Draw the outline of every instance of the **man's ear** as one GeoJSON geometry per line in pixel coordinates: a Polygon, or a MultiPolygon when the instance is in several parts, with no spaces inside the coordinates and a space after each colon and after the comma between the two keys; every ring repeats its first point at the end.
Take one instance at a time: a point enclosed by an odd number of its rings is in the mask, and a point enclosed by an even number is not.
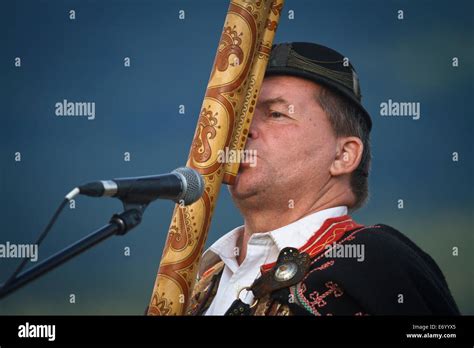
{"type": "Polygon", "coordinates": [[[332,176],[337,176],[349,173],[355,171],[361,161],[364,147],[362,142],[360,138],[353,136],[348,137],[338,137],[336,145],[336,155],[334,160],[330,168],[330,172],[332,176]]]}

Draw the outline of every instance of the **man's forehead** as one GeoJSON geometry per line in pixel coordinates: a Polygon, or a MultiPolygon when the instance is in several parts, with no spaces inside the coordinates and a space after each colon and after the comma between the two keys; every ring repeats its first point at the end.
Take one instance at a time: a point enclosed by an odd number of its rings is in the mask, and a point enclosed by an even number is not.
{"type": "Polygon", "coordinates": [[[288,76],[274,76],[266,77],[263,82],[261,91],[258,102],[262,106],[278,105],[287,106],[299,103],[300,102],[307,102],[309,98],[313,99],[312,97],[318,93],[321,88],[318,84],[303,78],[288,76]]]}
{"type": "Polygon", "coordinates": [[[264,97],[260,96],[259,103],[261,107],[269,107],[273,105],[277,105],[288,106],[292,103],[283,96],[271,97],[264,97]]]}

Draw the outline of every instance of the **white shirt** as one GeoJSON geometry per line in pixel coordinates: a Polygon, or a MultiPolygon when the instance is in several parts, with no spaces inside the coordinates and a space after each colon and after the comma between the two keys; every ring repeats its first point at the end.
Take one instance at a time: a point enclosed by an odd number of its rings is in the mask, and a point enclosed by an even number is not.
{"type": "MultiPolygon", "coordinates": [[[[261,275],[260,267],[265,264],[271,263],[276,261],[281,250],[286,247],[302,248],[327,219],[347,215],[347,206],[339,206],[316,212],[292,223],[272,231],[252,234],[248,242],[246,258],[240,266],[237,261],[238,249],[236,244],[245,226],[240,226],[232,230],[216,241],[203,255],[200,270],[200,274],[220,259],[225,264],[216,295],[205,315],[223,315],[237,298],[240,289],[249,286],[261,275]]],[[[239,298],[244,302],[250,304],[253,300],[253,293],[243,290],[239,298]]]]}

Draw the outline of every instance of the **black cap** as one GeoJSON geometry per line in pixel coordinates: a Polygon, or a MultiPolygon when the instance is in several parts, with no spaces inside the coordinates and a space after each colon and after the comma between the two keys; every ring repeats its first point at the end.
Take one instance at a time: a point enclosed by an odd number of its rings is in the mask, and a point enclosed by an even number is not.
{"type": "Polygon", "coordinates": [[[361,95],[358,76],[354,68],[348,59],[336,51],[327,47],[313,43],[299,42],[285,43],[273,45],[265,76],[278,75],[288,75],[300,77],[308,79],[325,86],[347,98],[357,105],[360,109],[370,131],[372,127],[372,122],[370,116],[361,103],[361,95]]]}

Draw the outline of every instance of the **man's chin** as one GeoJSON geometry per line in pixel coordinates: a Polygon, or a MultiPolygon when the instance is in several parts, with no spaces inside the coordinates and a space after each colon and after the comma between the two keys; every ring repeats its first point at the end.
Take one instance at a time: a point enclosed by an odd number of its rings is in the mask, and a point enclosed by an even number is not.
{"type": "Polygon", "coordinates": [[[249,190],[245,191],[241,190],[237,190],[231,186],[230,193],[234,202],[242,202],[249,201],[251,198],[256,196],[258,192],[249,190]]]}
{"type": "Polygon", "coordinates": [[[239,200],[243,200],[251,197],[257,195],[258,191],[255,186],[255,176],[247,170],[245,169],[241,171],[240,170],[236,178],[234,185],[229,186],[229,190],[233,198],[239,200]]]}

